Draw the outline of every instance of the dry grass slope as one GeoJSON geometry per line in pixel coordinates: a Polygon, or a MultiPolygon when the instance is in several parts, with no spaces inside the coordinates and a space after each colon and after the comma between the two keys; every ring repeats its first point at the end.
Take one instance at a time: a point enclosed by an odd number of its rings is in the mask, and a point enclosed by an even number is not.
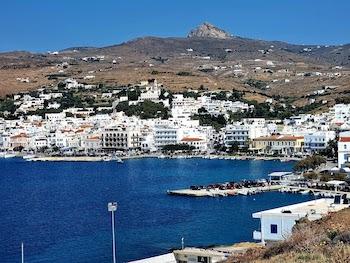
{"type": "Polygon", "coordinates": [[[291,236],[288,240],[279,242],[265,248],[250,249],[246,253],[230,259],[226,263],[239,263],[248,262],[263,263],[267,262],[274,263],[287,262],[285,263],[300,262],[323,263],[339,263],[350,262],[350,208],[342,211],[332,214],[318,221],[310,222],[304,219],[296,225],[291,236]]]}

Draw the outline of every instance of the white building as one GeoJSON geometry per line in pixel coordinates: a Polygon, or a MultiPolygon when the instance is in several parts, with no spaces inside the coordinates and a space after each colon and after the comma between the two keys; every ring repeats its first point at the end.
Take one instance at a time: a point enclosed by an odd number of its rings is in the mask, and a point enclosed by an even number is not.
{"type": "Polygon", "coordinates": [[[349,131],[347,132],[342,132],[339,134],[338,149],[338,168],[342,168],[345,167],[350,160],[350,133],[349,131]]]}
{"type": "Polygon", "coordinates": [[[45,115],[45,119],[51,121],[62,121],[66,116],[66,114],[62,112],[63,113],[46,113],[45,115]]]}
{"type": "Polygon", "coordinates": [[[336,104],[330,109],[330,113],[332,114],[334,123],[342,123],[347,122],[350,118],[350,104],[336,104]]]}
{"type": "Polygon", "coordinates": [[[177,144],[179,141],[179,128],[176,126],[170,124],[160,123],[161,124],[156,124],[154,128],[154,143],[155,147],[159,150],[162,149],[163,146],[173,144],[177,144]]]}
{"type": "Polygon", "coordinates": [[[106,128],[102,131],[102,139],[101,137],[102,144],[102,148],[109,150],[129,150],[136,149],[140,147],[140,131],[136,127],[120,125],[118,126],[113,126],[106,128]]]}
{"type": "Polygon", "coordinates": [[[192,137],[189,136],[182,138],[180,142],[184,144],[186,144],[190,146],[194,147],[194,151],[202,152],[206,152],[208,148],[208,144],[207,143],[206,138],[202,137],[192,137]]]}
{"type": "Polygon", "coordinates": [[[99,135],[89,135],[91,136],[87,136],[81,140],[81,148],[83,148],[85,152],[93,152],[97,151],[101,149],[101,139],[99,135]]]}
{"type": "Polygon", "coordinates": [[[232,253],[223,252],[218,250],[212,249],[205,249],[188,247],[180,250],[175,250],[171,253],[166,254],[135,261],[128,262],[130,263],[215,263],[224,262],[232,253]]]}
{"type": "Polygon", "coordinates": [[[202,107],[206,110],[212,115],[216,115],[225,114],[229,111],[234,112],[241,112],[246,111],[249,109],[249,105],[245,103],[238,101],[232,102],[234,101],[226,100],[216,100],[211,98],[213,97],[209,96],[202,96],[197,99],[200,101],[202,107]]]}
{"type": "Polygon", "coordinates": [[[172,116],[175,118],[187,118],[191,116],[192,115],[197,114],[199,109],[201,105],[200,101],[196,100],[195,98],[189,97],[188,98],[183,96],[183,94],[175,94],[174,96],[173,94],[172,107],[172,116]]]}
{"type": "Polygon", "coordinates": [[[270,241],[277,241],[286,239],[291,235],[293,227],[299,219],[306,217],[309,221],[317,220],[325,216],[331,212],[335,212],[348,207],[350,205],[339,203],[335,204],[335,199],[319,199],[311,201],[296,204],[253,213],[253,218],[260,219],[260,231],[253,231],[253,238],[256,240],[260,240],[264,243],[270,241]]]}
{"type": "Polygon", "coordinates": [[[311,133],[304,135],[304,148],[306,151],[313,152],[318,152],[318,151],[326,149],[329,141],[334,139],[335,137],[335,132],[333,131],[320,131],[311,133]]]}
{"type": "Polygon", "coordinates": [[[234,125],[227,125],[224,130],[224,143],[226,147],[228,147],[232,145],[236,142],[241,148],[250,146],[249,145],[249,141],[258,137],[267,136],[268,132],[267,127],[265,127],[258,125],[253,124],[251,125],[247,125],[238,124],[234,125]]]}

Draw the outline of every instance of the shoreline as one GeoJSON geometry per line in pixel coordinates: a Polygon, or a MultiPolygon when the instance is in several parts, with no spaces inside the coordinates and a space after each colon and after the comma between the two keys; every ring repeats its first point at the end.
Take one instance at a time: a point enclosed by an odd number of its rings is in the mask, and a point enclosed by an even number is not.
{"type": "Polygon", "coordinates": [[[61,161],[72,162],[85,162],[114,161],[119,160],[123,161],[127,160],[148,158],[169,159],[187,159],[198,158],[212,160],[218,159],[219,160],[248,160],[271,161],[279,161],[283,162],[296,161],[300,160],[303,158],[291,157],[285,157],[263,156],[234,155],[220,155],[216,154],[210,155],[201,154],[195,155],[174,155],[152,154],[146,154],[123,156],[118,156],[115,158],[108,156],[56,156],[34,155],[30,158],[26,158],[27,154],[19,153],[9,158],[15,157],[22,158],[27,161],[48,161],[57,162],[61,161]]]}

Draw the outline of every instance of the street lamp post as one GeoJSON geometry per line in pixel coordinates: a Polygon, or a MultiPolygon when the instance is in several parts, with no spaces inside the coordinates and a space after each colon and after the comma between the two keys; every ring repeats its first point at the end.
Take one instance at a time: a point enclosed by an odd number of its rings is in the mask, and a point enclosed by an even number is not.
{"type": "Polygon", "coordinates": [[[113,243],[112,247],[113,257],[113,263],[116,263],[116,250],[115,233],[115,217],[114,213],[117,209],[117,203],[115,202],[109,202],[108,205],[108,211],[111,212],[112,226],[112,237],[113,243]]]}
{"type": "Polygon", "coordinates": [[[24,245],[22,241],[21,246],[21,263],[24,263],[24,245]]]}

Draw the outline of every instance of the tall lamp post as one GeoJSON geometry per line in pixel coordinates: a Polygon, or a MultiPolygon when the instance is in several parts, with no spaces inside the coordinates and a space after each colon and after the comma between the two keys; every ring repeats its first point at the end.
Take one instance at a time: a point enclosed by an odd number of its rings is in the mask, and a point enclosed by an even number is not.
{"type": "Polygon", "coordinates": [[[116,250],[115,233],[115,217],[114,213],[117,209],[117,203],[115,202],[109,202],[108,205],[108,211],[111,212],[112,226],[112,233],[113,245],[112,249],[113,253],[113,263],[116,263],[116,250]]]}
{"type": "Polygon", "coordinates": [[[24,245],[22,241],[21,246],[21,263],[24,263],[24,245]]]}

